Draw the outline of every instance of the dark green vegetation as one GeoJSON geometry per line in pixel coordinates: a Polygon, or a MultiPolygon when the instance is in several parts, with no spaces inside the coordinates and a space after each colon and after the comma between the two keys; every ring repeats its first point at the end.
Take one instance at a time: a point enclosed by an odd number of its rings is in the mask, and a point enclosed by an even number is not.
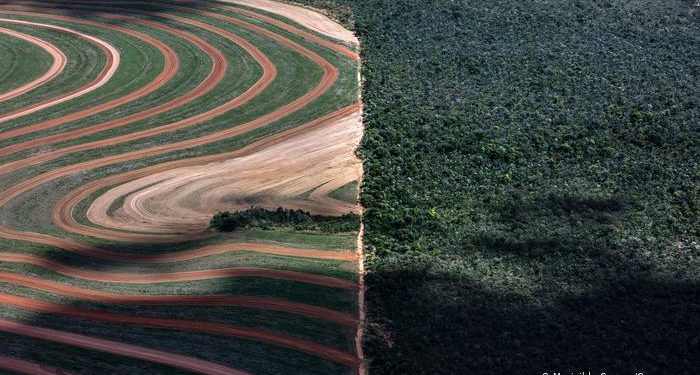
{"type": "MultiPolygon", "coordinates": [[[[700,120],[698,76],[700,65],[698,9],[695,1],[558,1],[338,0],[331,3],[344,13],[351,8],[362,43],[366,137],[361,151],[366,171],[361,198],[366,210],[368,332],[366,346],[372,374],[412,374],[465,373],[540,374],[546,371],[674,374],[695,373],[698,367],[700,312],[699,168],[698,127],[700,120]]],[[[330,2],[306,0],[307,5],[324,6],[330,2]]]]}
{"type": "Polygon", "coordinates": [[[226,211],[215,214],[210,221],[210,228],[217,231],[228,232],[245,228],[260,228],[264,229],[285,228],[292,228],[296,230],[310,230],[331,233],[358,231],[360,224],[360,215],[350,213],[337,217],[333,216],[313,215],[309,212],[298,209],[287,209],[279,207],[275,210],[268,210],[261,207],[251,207],[250,209],[232,212],[226,211]]]}

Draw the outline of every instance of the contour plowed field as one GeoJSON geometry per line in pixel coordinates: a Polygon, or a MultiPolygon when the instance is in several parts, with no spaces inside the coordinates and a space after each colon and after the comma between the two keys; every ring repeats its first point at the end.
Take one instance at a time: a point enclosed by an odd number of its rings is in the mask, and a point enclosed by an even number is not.
{"type": "Polygon", "coordinates": [[[253,206],[298,208],[318,214],[340,215],[361,210],[354,199],[362,168],[354,153],[361,137],[357,40],[339,25],[310,10],[268,1],[220,2],[194,1],[44,1],[0,1],[0,174],[0,343],[0,370],[21,374],[354,374],[362,371],[361,334],[361,253],[357,232],[333,233],[287,229],[246,229],[227,234],[211,232],[206,226],[214,213],[253,206]]]}

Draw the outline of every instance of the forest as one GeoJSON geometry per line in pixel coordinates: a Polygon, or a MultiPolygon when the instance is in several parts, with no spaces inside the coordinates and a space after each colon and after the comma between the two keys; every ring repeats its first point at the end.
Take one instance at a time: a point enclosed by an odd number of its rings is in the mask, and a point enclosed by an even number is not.
{"type": "Polygon", "coordinates": [[[360,152],[366,170],[360,196],[364,207],[368,325],[365,346],[371,374],[543,373],[547,371],[672,374],[696,373],[700,348],[700,202],[698,73],[700,66],[698,7],[693,0],[564,1],[368,0],[302,0],[304,4],[326,9],[355,30],[361,40],[365,137],[360,152]]]}

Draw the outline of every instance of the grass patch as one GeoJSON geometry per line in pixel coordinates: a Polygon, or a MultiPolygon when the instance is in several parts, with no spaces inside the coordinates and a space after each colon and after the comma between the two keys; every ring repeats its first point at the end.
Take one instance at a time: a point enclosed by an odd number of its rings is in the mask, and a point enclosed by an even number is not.
{"type": "Polygon", "coordinates": [[[351,203],[356,203],[358,198],[359,192],[359,185],[357,181],[353,181],[344,185],[339,188],[334,190],[329,193],[329,196],[333,198],[351,203]]]}
{"type": "MultiPolygon", "coordinates": [[[[40,47],[32,43],[4,34],[0,34],[0,93],[8,92],[39,77],[49,69],[52,63],[51,56],[40,47]],[[22,64],[23,60],[31,60],[35,62],[31,64],[22,64]]],[[[2,23],[3,27],[6,23],[2,23]]]]}

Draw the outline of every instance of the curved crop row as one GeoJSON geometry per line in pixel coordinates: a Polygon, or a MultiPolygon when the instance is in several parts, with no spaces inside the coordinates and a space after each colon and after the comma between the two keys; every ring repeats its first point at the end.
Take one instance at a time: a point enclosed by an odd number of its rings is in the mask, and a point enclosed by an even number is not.
{"type": "Polygon", "coordinates": [[[0,332],[10,339],[0,356],[9,359],[0,367],[21,373],[46,365],[68,373],[93,373],[110,365],[133,374],[132,359],[180,371],[211,374],[262,373],[354,373],[363,362],[356,349],[359,254],[347,247],[347,234],[323,235],[311,233],[251,231],[216,235],[205,228],[213,212],[253,204],[310,208],[329,215],[358,210],[354,204],[329,197],[330,193],[359,179],[361,170],[353,152],[361,135],[357,97],[357,53],[353,44],[333,39],[261,10],[213,2],[16,1],[0,5],[0,38],[18,38],[42,48],[52,60],[44,72],[0,95],[0,237],[0,332]],[[78,56],[63,47],[89,44],[100,50],[99,73],[75,87],[56,84],[78,56]],[[35,351],[44,341],[62,346],[38,366],[35,351]],[[98,352],[108,353],[109,364],[87,360],[98,352]],[[72,355],[74,348],[86,348],[84,362],[72,355]],[[19,29],[23,26],[38,27],[36,34],[19,29]],[[3,101],[22,103],[26,106],[3,106],[3,101]]]}

